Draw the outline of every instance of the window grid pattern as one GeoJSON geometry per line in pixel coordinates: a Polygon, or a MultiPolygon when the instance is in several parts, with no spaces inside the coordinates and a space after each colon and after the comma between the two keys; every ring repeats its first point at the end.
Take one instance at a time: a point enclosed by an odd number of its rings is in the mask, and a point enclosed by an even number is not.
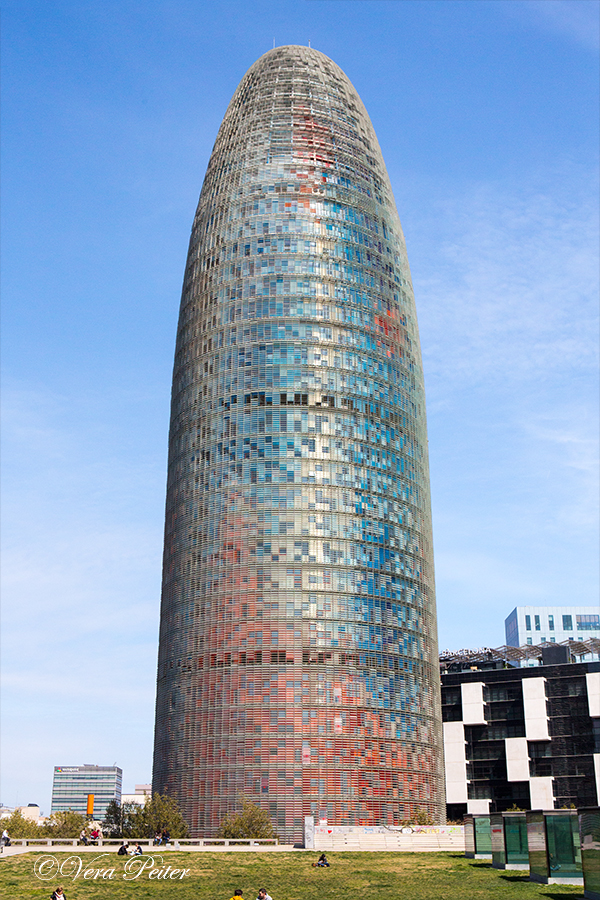
{"type": "Polygon", "coordinates": [[[301,839],[304,815],[312,814],[338,824],[394,823],[422,808],[440,820],[444,805],[441,765],[441,726],[424,390],[415,308],[404,241],[383,159],[367,113],[347,77],[327,56],[301,46],[267,52],[246,74],[231,101],[213,149],[194,222],[184,280],[173,379],[153,787],[178,797],[194,833],[212,835],[243,793],[269,810],[281,837],[301,839]]]}

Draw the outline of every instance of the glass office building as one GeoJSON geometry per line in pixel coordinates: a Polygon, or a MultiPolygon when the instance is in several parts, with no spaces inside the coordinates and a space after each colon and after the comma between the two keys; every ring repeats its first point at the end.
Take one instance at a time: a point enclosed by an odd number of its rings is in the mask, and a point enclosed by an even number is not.
{"type": "Polygon", "coordinates": [[[54,770],[51,813],[70,810],[86,815],[89,794],[94,794],[93,818],[99,820],[103,819],[107,805],[113,800],[121,803],[122,783],[122,769],[116,766],[82,765],[84,766],[55,766],[54,770]]]}
{"type": "Polygon", "coordinates": [[[245,74],[227,110],[211,156],[193,226],[183,288],[173,375],[153,786],[177,798],[194,834],[212,835],[243,794],[269,811],[280,836],[300,840],[305,814],[340,824],[396,823],[422,809],[439,822],[444,810],[441,725],[425,403],[417,321],[405,244],[388,177],[373,127],[357,92],[337,65],[316,50],[291,45],[267,52],[245,74]]]}

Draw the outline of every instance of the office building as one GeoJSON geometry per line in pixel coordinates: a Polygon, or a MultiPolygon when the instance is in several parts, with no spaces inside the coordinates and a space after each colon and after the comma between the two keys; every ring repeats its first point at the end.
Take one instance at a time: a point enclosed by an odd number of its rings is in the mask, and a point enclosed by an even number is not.
{"type": "Polygon", "coordinates": [[[93,818],[102,821],[108,803],[113,800],[121,803],[122,779],[122,770],[116,766],[100,766],[87,764],[82,766],[55,766],[54,771],[51,810],[52,814],[66,810],[71,810],[85,815],[88,807],[88,795],[94,795],[93,818]]]}
{"type": "Polygon", "coordinates": [[[424,386],[416,315],[404,240],[383,158],[365,107],[344,72],[321,52],[290,45],[267,52],[245,74],[227,110],[211,156],[193,226],[183,286],[173,380],[157,695],[153,789],[177,798],[193,834],[211,836],[244,795],[268,810],[280,837],[301,841],[305,814],[337,824],[396,823],[422,809],[440,822],[444,804],[441,725],[424,386]]]}
{"type": "MultiPolygon", "coordinates": [[[[505,620],[506,644],[510,646],[537,645],[545,643],[561,643],[567,640],[576,641],[585,641],[590,638],[600,638],[600,606],[534,606],[516,607],[505,620]]],[[[599,659],[598,654],[591,654],[588,659],[599,659]]]]}
{"type": "MultiPolygon", "coordinates": [[[[500,812],[515,807],[522,809],[553,809],[595,806],[600,798],[600,662],[568,662],[568,646],[547,646],[542,649],[541,667],[516,669],[508,652],[508,659],[492,658],[492,650],[482,654],[457,654],[452,661],[446,653],[442,670],[442,699],[448,817],[455,819],[466,813],[500,812]]],[[[597,651],[600,647],[600,641],[590,641],[597,651]]]]}

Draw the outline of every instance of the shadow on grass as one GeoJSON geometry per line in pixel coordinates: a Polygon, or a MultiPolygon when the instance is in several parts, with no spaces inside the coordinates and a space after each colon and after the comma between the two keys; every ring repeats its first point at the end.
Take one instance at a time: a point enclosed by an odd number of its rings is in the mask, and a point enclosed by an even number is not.
{"type": "Polygon", "coordinates": [[[499,877],[509,882],[522,883],[526,883],[524,882],[530,883],[529,876],[528,874],[518,875],[507,875],[503,874],[499,877]]]}
{"type": "Polygon", "coordinates": [[[565,897],[571,896],[572,900],[584,900],[584,895],[580,894],[574,895],[562,893],[555,893],[546,893],[540,894],[541,897],[550,898],[550,900],[565,900],[565,897]]]}
{"type": "Polygon", "coordinates": [[[493,868],[492,863],[482,862],[478,862],[476,863],[470,863],[471,868],[472,867],[479,868],[487,868],[485,869],[493,868]]]}

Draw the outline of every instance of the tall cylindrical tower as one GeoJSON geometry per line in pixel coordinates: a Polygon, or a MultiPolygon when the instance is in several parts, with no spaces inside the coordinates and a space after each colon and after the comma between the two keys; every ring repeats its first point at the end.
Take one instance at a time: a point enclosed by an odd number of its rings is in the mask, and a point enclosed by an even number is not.
{"type": "Polygon", "coordinates": [[[444,808],[440,704],[424,387],[416,315],[404,240],[384,162],[371,122],[352,84],[336,64],[314,49],[287,45],[265,53],[244,76],[226,112],[209,163],[193,225],[182,296],[173,376],[153,785],[178,799],[194,833],[212,835],[243,794],[269,811],[281,837],[300,839],[305,814],[336,824],[393,824],[421,809],[440,821],[444,808]]]}

